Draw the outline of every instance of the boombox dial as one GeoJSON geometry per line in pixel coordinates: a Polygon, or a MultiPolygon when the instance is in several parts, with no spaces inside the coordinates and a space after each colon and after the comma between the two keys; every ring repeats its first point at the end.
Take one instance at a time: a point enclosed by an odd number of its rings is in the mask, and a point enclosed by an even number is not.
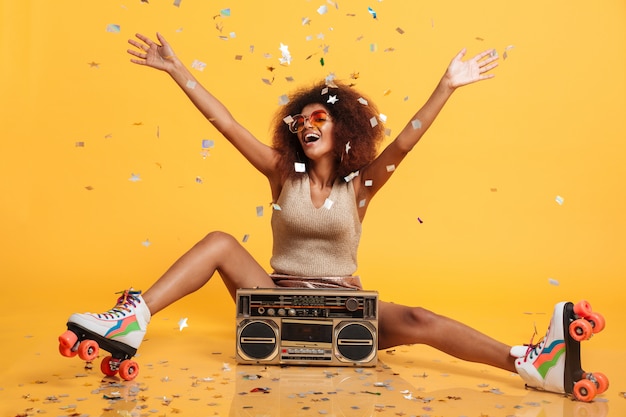
{"type": "Polygon", "coordinates": [[[356,298],[352,297],[351,297],[347,299],[345,303],[346,309],[351,312],[353,312],[357,310],[359,306],[359,302],[356,298]]]}

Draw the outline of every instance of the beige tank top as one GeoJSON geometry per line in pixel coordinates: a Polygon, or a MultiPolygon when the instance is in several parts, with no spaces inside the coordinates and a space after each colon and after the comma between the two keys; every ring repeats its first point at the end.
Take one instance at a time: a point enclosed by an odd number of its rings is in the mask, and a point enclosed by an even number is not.
{"type": "Polygon", "coordinates": [[[289,275],[311,277],[348,276],[354,274],[357,268],[357,251],[361,233],[361,227],[352,183],[339,179],[335,181],[330,194],[323,206],[317,209],[312,203],[308,176],[286,180],[273,212],[271,222],[273,234],[273,254],[269,262],[275,273],[289,275]]]}

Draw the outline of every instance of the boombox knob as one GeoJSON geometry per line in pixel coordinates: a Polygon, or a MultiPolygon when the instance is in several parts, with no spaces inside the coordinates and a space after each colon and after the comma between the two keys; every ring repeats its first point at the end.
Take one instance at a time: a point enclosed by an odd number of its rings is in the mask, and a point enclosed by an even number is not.
{"type": "Polygon", "coordinates": [[[359,306],[359,300],[353,297],[351,297],[346,300],[345,305],[348,311],[353,312],[357,310],[359,306]]]}

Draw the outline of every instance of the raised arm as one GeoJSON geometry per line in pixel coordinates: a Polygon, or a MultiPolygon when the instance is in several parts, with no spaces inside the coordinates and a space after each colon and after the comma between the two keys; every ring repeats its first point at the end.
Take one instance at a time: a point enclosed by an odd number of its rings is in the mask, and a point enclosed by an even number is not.
{"type": "Polygon", "coordinates": [[[395,168],[413,148],[432,124],[454,91],[459,87],[494,77],[488,72],[497,66],[497,56],[493,50],[487,50],[466,61],[462,61],[466,51],[465,47],[451,61],[444,75],[427,101],[411,119],[393,142],[389,144],[375,160],[362,171],[361,180],[357,192],[368,201],[383,186],[393,173],[395,168]],[[371,186],[363,186],[364,181],[371,180],[371,186]]]}
{"type": "Polygon", "coordinates": [[[235,119],[225,106],[199,83],[193,75],[182,63],[174,53],[172,48],[162,35],[157,33],[158,43],[141,34],[136,34],[137,40],[131,38],[128,42],[137,49],[129,49],[128,53],[134,56],[130,61],[136,64],[148,66],[168,73],[201,112],[228,141],[232,143],[249,162],[262,173],[271,180],[276,174],[277,153],[269,146],[261,142],[239,123],[235,119]]]}

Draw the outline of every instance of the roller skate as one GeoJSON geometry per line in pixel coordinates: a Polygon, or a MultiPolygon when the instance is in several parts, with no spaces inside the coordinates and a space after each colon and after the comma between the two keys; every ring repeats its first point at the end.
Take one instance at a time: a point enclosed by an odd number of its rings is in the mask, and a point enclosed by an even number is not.
{"type": "Polygon", "coordinates": [[[597,395],[605,392],[608,387],[608,379],[603,373],[587,373],[581,367],[580,342],[603,330],[605,323],[603,316],[592,311],[590,304],[584,300],[575,305],[570,302],[561,302],[556,305],[546,336],[537,344],[531,344],[527,346],[516,346],[511,349],[511,355],[516,357],[515,366],[518,373],[526,383],[526,387],[546,391],[560,393],[571,396],[580,401],[589,402],[597,395]]]}
{"type": "Polygon", "coordinates": [[[115,307],[108,311],[100,314],[87,313],[71,315],[67,323],[67,331],[58,337],[60,354],[67,357],[77,356],[86,361],[91,361],[97,358],[101,347],[112,354],[104,358],[101,363],[101,371],[108,376],[113,376],[117,374],[123,379],[128,381],[133,379],[138,375],[139,367],[137,363],[131,359],[135,354],[144,337],[151,315],[142,297],[141,292],[130,289],[125,291],[118,299],[115,307]]]}

